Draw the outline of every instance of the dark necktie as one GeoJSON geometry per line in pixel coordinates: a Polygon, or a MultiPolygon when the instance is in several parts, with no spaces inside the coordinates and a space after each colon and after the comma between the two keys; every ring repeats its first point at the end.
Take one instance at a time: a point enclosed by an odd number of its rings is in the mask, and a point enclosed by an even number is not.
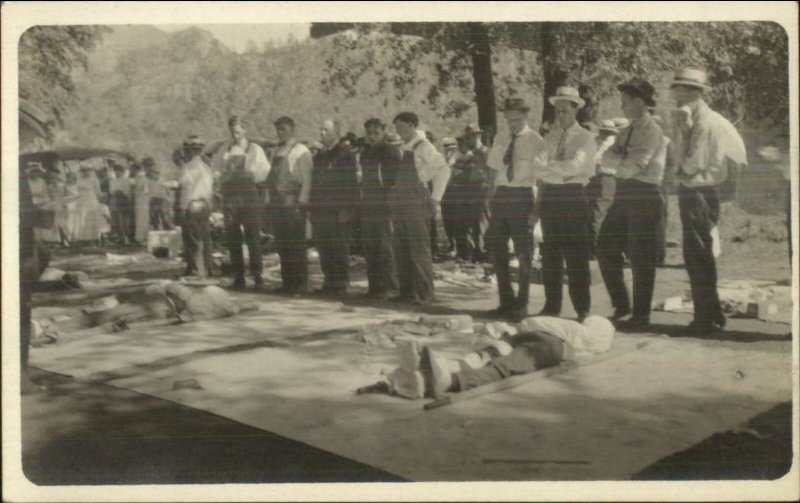
{"type": "Polygon", "coordinates": [[[629,129],[628,135],[627,135],[625,143],[623,147],[623,156],[626,160],[627,159],[628,155],[628,147],[632,137],[633,127],[632,129],[632,125],[629,129]]]}
{"type": "Polygon", "coordinates": [[[509,184],[513,179],[514,172],[513,167],[513,153],[516,139],[518,135],[513,135],[503,158],[503,162],[507,167],[507,177],[509,184]]]}
{"type": "Polygon", "coordinates": [[[567,131],[565,128],[562,132],[557,148],[556,155],[556,160],[561,161],[565,160],[566,156],[566,145],[567,131]]]}

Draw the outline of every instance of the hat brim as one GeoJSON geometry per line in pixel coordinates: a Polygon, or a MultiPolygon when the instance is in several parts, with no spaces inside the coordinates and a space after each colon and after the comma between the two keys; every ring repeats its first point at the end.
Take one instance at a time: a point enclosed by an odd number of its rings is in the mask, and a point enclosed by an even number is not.
{"type": "Polygon", "coordinates": [[[548,98],[549,104],[554,105],[559,101],[568,101],[577,104],[581,108],[585,106],[585,102],[583,99],[574,97],[566,96],[553,96],[548,98]]]}
{"type": "Polygon", "coordinates": [[[619,134],[619,130],[615,128],[605,127],[599,127],[598,130],[598,132],[605,132],[615,134],[619,134]]]}
{"type": "Polygon", "coordinates": [[[693,81],[678,80],[674,80],[670,86],[670,90],[676,86],[682,86],[699,89],[704,90],[711,90],[713,87],[693,81]]]}

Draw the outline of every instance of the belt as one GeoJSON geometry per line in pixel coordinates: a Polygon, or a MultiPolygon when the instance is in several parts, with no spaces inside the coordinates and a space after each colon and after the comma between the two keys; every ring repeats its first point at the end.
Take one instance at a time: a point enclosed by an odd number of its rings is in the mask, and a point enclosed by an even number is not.
{"type": "Polygon", "coordinates": [[[511,186],[501,185],[497,187],[497,190],[518,191],[522,191],[531,192],[533,189],[533,187],[523,186],[511,186]]]}

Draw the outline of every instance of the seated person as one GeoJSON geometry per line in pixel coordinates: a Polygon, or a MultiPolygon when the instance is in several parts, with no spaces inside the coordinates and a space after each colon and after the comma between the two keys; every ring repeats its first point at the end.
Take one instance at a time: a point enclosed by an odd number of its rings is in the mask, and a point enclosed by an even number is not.
{"type": "Polygon", "coordinates": [[[564,360],[577,360],[605,352],[610,348],[614,335],[614,327],[607,319],[597,316],[588,316],[582,323],[560,318],[543,316],[526,318],[516,326],[516,334],[504,333],[498,340],[487,336],[481,339],[483,347],[479,351],[466,355],[462,360],[453,360],[442,357],[429,347],[422,348],[419,370],[425,380],[425,394],[434,398],[448,391],[459,392],[510,377],[557,365],[564,360]]]}

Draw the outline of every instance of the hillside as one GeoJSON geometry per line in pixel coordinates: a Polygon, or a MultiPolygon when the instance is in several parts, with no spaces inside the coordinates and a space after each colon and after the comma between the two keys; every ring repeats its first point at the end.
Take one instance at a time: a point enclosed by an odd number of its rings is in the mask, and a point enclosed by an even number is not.
{"type": "MultiPolygon", "coordinates": [[[[64,126],[56,135],[56,145],[82,144],[130,151],[137,156],[151,155],[164,167],[172,167],[171,153],[189,133],[209,139],[226,137],[226,118],[235,113],[243,117],[252,136],[274,138],[273,120],[284,114],[296,118],[300,140],[312,141],[318,138],[318,125],[327,117],[339,118],[345,131],[361,132],[363,121],[373,115],[388,121],[401,110],[414,110],[419,114],[425,128],[432,130],[438,139],[459,133],[467,122],[474,122],[477,115],[471,92],[471,76],[445,89],[437,106],[431,106],[428,91],[437,78],[434,65],[444,63],[431,54],[417,58],[401,94],[385,90],[387,77],[380,70],[394,63],[383,52],[367,49],[367,54],[354,54],[353,61],[367,61],[352,93],[336,90],[326,93],[322,82],[329,76],[328,57],[343,49],[332,36],[236,54],[207,32],[196,27],[168,34],[152,26],[117,26],[92,55],[88,72],[75,76],[79,105],[66,114],[64,126]]],[[[535,83],[520,84],[516,77],[523,71],[535,76],[539,73],[535,55],[510,51],[493,55],[498,101],[514,89],[532,103],[531,124],[537,128],[543,102],[535,83]]],[[[779,192],[780,174],[771,171],[761,176],[760,160],[755,157],[756,148],[773,140],[775,134],[756,124],[739,124],[745,137],[759,188],[750,191],[751,206],[759,206],[758,200],[772,198],[766,194],[779,192]]],[[[656,112],[666,117],[673,106],[669,91],[670,74],[657,77],[660,104],[656,112]]],[[[620,116],[619,101],[615,96],[600,102],[599,117],[620,116]]],[[[779,210],[785,206],[781,197],[767,205],[779,210]]]]}

